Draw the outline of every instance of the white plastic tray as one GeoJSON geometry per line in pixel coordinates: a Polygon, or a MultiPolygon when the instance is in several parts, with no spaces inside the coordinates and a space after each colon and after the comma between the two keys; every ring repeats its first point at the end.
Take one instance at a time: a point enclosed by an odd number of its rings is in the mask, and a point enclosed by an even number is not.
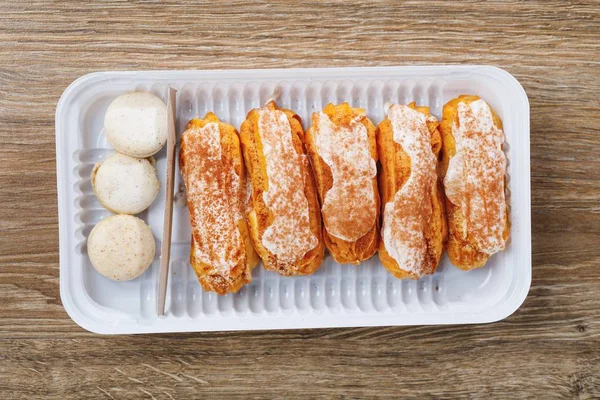
{"type": "MultiPolygon", "coordinates": [[[[480,323],[500,320],[514,312],[524,301],[530,287],[531,269],[529,104],[523,88],[513,76],[498,68],[483,66],[429,66],[411,67],[197,71],[107,72],[89,74],[77,80],[66,89],[58,104],[56,114],[56,138],[60,242],[60,292],[64,307],[73,320],[84,328],[97,333],[142,333],[396,325],[480,323]],[[149,90],[166,100],[168,86],[177,88],[177,127],[180,134],[189,119],[212,111],[238,129],[250,109],[261,105],[275,93],[279,93],[278,104],[298,112],[306,127],[310,114],[328,103],[348,101],[351,105],[364,108],[375,125],[383,119],[385,103],[407,103],[413,101],[430,107],[433,114],[439,119],[443,103],[460,94],[475,94],[485,98],[503,120],[507,143],[509,200],[511,208],[511,239],[506,250],[492,257],[484,268],[464,272],[452,266],[445,257],[436,274],[415,281],[394,279],[380,264],[377,256],[357,267],[339,265],[327,257],[318,273],[304,277],[282,277],[259,266],[253,271],[253,282],[236,294],[223,296],[203,291],[188,261],[190,234],[187,208],[179,192],[175,199],[171,270],[168,287],[166,317],[156,317],[156,301],[159,253],[148,271],[139,278],[128,282],[114,282],[103,277],[93,269],[86,252],[86,239],[94,224],[111,213],[102,208],[91,190],[90,175],[93,165],[113,152],[103,133],[103,118],[108,105],[117,95],[134,90],[149,90]]],[[[165,195],[162,191],[153,205],[139,216],[150,223],[160,249],[165,195]]],[[[164,149],[155,156],[164,191],[165,155],[164,149]]],[[[183,190],[180,174],[176,171],[176,190],[183,190]]]]}

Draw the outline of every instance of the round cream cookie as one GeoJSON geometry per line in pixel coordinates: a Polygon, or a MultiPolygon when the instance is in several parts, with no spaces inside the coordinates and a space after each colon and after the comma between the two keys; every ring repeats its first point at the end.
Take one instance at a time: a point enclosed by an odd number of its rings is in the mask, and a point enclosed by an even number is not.
{"type": "Polygon", "coordinates": [[[167,106],[158,96],[148,92],[137,91],[123,94],[117,97],[109,106],[105,114],[104,127],[107,139],[116,150],[124,154],[134,157],[148,157],[159,151],[167,141],[167,106]]]}
{"type": "Polygon", "coordinates": [[[127,214],[137,214],[149,207],[156,197],[160,189],[160,185],[153,159],[146,159],[134,158],[123,154],[115,153],[103,161],[96,164],[91,175],[91,181],[94,192],[100,203],[107,209],[116,213],[127,214]]]}
{"type": "Polygon", "coordinates": [[[153,260],[155,252],[155,242],[151,229],[142,219],[129,215],[113,215],[101,221],[92,229],[87,242],[87,251],[94,268],[101,274],[110,279],[118,281],[125,281],[135,279],[147,270],[153,260]]]}

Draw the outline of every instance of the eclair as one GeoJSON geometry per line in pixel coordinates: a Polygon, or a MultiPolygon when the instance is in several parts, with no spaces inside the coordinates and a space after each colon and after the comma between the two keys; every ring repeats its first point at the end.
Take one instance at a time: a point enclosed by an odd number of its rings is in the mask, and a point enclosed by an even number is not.
{"type": "Polygon", "coordinates": [[[414,102],[408,105],[393,105],[389,108],[386,119],[379,124],[377,142],[381,165],[381,169],[379,182],[382,198],[383,218],[379,256],[382,263],[393,275],[401,279],[407,278],[416,279],[424,275],[433,273],[439,264],[447,234],[442,186],[438,176],[438,157],[441,151],[442,141],[437,119],[430,114],[428,107],[417,107],[414,102]]]}
{"type": "Polygon", "coordinates": [[[444,105],[441,129],[443,140],[443,149],[442,172],[444,179],[445,199],[448,216],[449,236],[447,250],[451,262],[458,267],[465,270],[481,267],[486,263],[490,256],[505,248],[509,235],[509,226],[508,209],[505,195],[506,185],[506,158],[503,149],[505,139],[501,121],[488,104],[477,96],[463,95],[450,101],[444,105]]]}
{"type": "Polygon", "coordinates": [[[278,107],[272,100],[264,106],[250,111],[241,126],[240,135],[245,163],[247,168],[251,189],[248,217],[252,242],[266,269],[273,270],[283,275],[302,275],[311,274],[319,268],[324,256],[324,247],[321,231],[321,221],[314,179],[306,154],[304,142],[304,133],[299,116],[292,111],[278,107]]]}
{"type": "Polygon", "coordinates": [[[380,202],[377,184],[377,170],[376,127],[367,117],[364,109],[352,108],[347,102],[339,105],[328,104],[322,111],[313,113],[312,124],[306,135],[306,143],[316,181],[321,207],[321,213],[324,225],[323,234],[325,243],[331,255],[337,262],[357,264],[373,256],[377,249],[379,241],[379,212],[380,202]]]}
{"type": "Polygon", "coordinates": [[[202,119],[193,119],[188,123],[185,131],[182,135],[179,162],[181,173],[185,183],[192,235],[190,261],[203,288],[221,294],[236,292],[244,285],[251,281],[251,271],[257,264],[258,258],[252,246],[246,217],[247,201],[247,183],[238,134],[233,126],[219,121],[215,114],[209,113],[202,119]]]}

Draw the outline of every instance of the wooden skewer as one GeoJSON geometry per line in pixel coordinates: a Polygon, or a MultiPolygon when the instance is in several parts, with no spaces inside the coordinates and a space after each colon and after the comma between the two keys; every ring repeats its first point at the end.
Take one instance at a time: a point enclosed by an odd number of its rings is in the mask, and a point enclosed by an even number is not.
{"type": "Polygon", "coordinates": [[[172,224],[174,185],[176,137],[176,104],[175,89],[169,88],[167,107],[168,117],[167,157],[167,176],[165,188],[166,195],[165,202],[164,220],[162,240],[158,292],[158,316],[164,315],[165,307],[167,285],[170,259],[172,224]]]}

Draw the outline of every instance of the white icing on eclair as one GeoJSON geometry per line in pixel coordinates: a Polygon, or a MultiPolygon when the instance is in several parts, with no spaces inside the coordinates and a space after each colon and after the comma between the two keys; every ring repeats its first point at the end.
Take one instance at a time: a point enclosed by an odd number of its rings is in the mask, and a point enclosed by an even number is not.
{"type": "Polygon", "coordinates": [[[305,155],[298,154],[294,146],[290,123],[287,114],[268,105],[259,109],[258,114],[258,131],[266,163],[267,183],[268,190],[263,192],[263,199],[273,216],[273,221],[264,232],[261,238],[261,242],[266,249],[277,257],[280,262],[294,263],[298,261],[309,251],[318,246],[318,238],[311,232],[310,225],[308,201],[304,193],[305,176],[308,166],[308,162],[305,155]]]}
{"type": "Polygon", "coordinates": [[[325,193],[321,212],[326,229],[329,234],[340,239],[351,242],[358,240],[370,231],[376,222],[377,214],[377,204],[373,179],[376,175],[377,170],[375,161],[371,155],[367,129],[362,122],[367,116],[363,113],[355,117],[346,125],[335,125],[326,113],[320,112],[313,114],[313,135],[316,152],[330,168],[333,179],[331,188],[325,193]]]}
{"type": "Polygon", "coordinates": [[[182,135],[182,148],[184,161],[181,165],[182,175],[186,184],[188,205],[192,222],[192,238],[195,242],[195,257],[200,261],[213,267],[213,272],[228,277],[233,268],[245,262],[245,249],[238,226],[239,221],[244,219],[246,188],[236,172],[232,161],[223,157],[219,124],[212,122],[201,127],[191,126],[182,135]]]}
{"type": "Polygon", "coordinates": [[[395,194],[393,200],[386,203],[383,217],[382,238],[385,248],[392,258],[397,262],[399,267],[419,277],[427,270],[431,270],[428,258],[428,245],[425,233],[432,221],[433,212],[432,203],[433,188],[436,183],[436,165],[437,161],[431,146],[431,133],[427,125],[428,117],[424,114],[405,105],[392,105],[387,113],[393,130],[393,140],[400,145],[410,159],[410,176],[403,186],[395,194]]]}
{"type": "Polygon", "coordinates": [[[462,237],[472,236],[481,252],[492,255],[505,247],[504,231],[506,227],[506,211],[505,188],[506,158],[502,148],[504,141],[504,132],[494,124],[492,111],[486,102],[480,99],[470,103],[460,102],[457,106],[457,119],[452,126],[452,132],[456,145],[456,154],[450,159],[444,183],[447,197],[454,204],[459,207],[465,218],[461,231],[462,237]]]}

